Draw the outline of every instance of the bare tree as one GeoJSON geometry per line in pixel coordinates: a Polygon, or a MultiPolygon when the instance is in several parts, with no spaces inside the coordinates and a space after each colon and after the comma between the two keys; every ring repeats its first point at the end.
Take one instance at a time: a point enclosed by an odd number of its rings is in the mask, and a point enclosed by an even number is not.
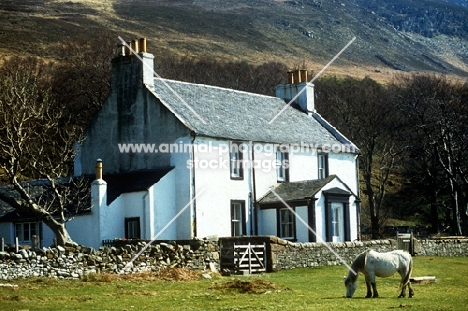
{"type": "Polygon", "coordinates": [[[71,120],[72,116],[66,113],[52,96],[50,85],[51,68],[44,63],[36,59],[15,57],[4,61],[0,71],[0,174],[4,175],[11,185],[0,192],[0,199],[19,211],[27,211],[45,223],[55,234],[59,245],[70,245],[74,244],[65,227],[65,223],[70,216],[70,206],[81,206],[77,201],[81,197],[75,190],[73,196],[70,192],[76,187],[82,188],[78,182],[63,179],[64,176],[69,176],[71,164],[75,155],[73,147],[76,141],[80,140],[80,129],[71,120]],[[42,182],[27,183],[37,179],[42,182]]]}
{"type": "MultiPolygon", "coordinates": [[[[408,117],[408,123],[415,134],[415,141],[425,146],[423,157],[415,158],[420,161],[427,161],[428,156],[434,167],[430,173],[434,174],[437,169],[442,171],[443,175],[438,182],[448,185],[451,201],[448,205],[451,212],[451,221],[452,233],[458,235],[467,234],[467,214],[468,178],[466,172],[468,165],[468,146],[466,142],[468,138],[468,91],[467,84],[461,84],[448,81],[445,76],[423,75],[413,75],[399,78],[399,83],[402,85],[398,103],[408,117]]],[[[433,210],[434,218],[437,211],[433,210]]]]}
{"type": "Polygon", "coordinates": [[[79,36],[73,37],[69,40],[63,43],[60,50],[59,63],[56,67],[51,81],[52,90],[54,97],[58,98],[62,107],[66,110],[69,115],[73,115],[72,123],[83,128],[87,126],[91,120],[92,116],[98,111],[110,92],[111,82],[111,60],[115,52],[117,45],[117,35],[107,31],[102,31],[91,38],[79,36]]]}
{"type": "Polygon", "coordinates": [[[371,225],[372,233],[372,238],[379,238],[383,227],[391,216],[391,209],[385,204],[388,182],[391,175],[395,170],[405,146],[400,144],[399,129],[400,125],[399,114],[390,103],[388,89],[367,77],[360,81],[350,78],[340,79],[336,78],[323,78],[316,82],[316,89],[318,110],[359,147],[361,153],[359,157],[359,165],[361,174],[362,192],[365,198],[363,202],[363,211],[367,210],[367,215],[371,225]]]}

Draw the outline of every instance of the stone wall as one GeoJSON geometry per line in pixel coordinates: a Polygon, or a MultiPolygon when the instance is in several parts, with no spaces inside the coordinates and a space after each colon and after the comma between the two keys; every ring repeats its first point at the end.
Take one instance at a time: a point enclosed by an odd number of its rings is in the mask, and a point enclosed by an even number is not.
{"type": "MultiPolygon", "coordinates": [[[[325,245],[321,243],[293,243],[279,239],[275,237],[270,237],[271,259],[270,271],[275,271],[283,269],[289,269],[301,267],[309,267],[333,265],[339,265],[343,263],[339,258],[349,264],[352,263],[356,256],[369,248],[381,252],[386,252],[396,249],[397,241],[392,239],[386,240],[381,240],[361,241],[338,243],[328,243],[325,245]]],[[[414,239],[414,256],[442,256],[446,257],[463,256],[468,256],[468,239],[454,238],[456,239],[420,240],[414,239]]]]}
{"type": "Polygon", "coordinates": [[[217,241],[201,240],[188,240],[186,241],[173,241],[153,243],[147,246],[146,242],[139,242],[133,245],[127,244],[117,247],[102,247],[97,250],[83,246],[71,247],[58,247],[44,248],[35,250],[23,248],[16,252],[14,247],[7,247],[0,255],[0,279],[7,280],[25,277],[43,277],[78,278],[83,275],[91,273],[133,273],[143,271],[157,271],[167,267],[183,267],[198,270],[203,270],[210,267],[218,268],[219,256],[219,249],[217,241]]]}
{"type": "Polygon", "coordinates": [[[352,263],[356,256],[361,253],[370,248],[380,252],[386,252],[395,249],[396,244],[396,240],[377,240],[361,242],[360,241],[339,243],[293,243],[276,238],[271,238],[271,271],[277,271],[283,269],[289,269],[303,267],[311,267],[335,265],[339,265],[343,264],[342,260],[348,264],[352,263]]]}
{"type": "MultiPolygon", "coordinates": [[[[60,246],[35,250],[25,248],[19,249],[17,253],[14,247],[6,247],[4,252],[0,252],[0,279],[6,280],[34,276],[65,278],[78,278],[83,275],[91,273],[133,273],[143,271],[158,271],[167,267],[182,267],[195,270],[204,270],[208,268],[220,269],[223,265],[220,254],[234,255],[228,249],[234,244],[264,244],[267,256],[266,268],[267,272],[304,267],[312,267],[343,264],[341,257],[347,264],[351,263],[358,254],[370,248],[382,252],[390,251],[396,248],[396,240],[383,240],[361,241],[338,243],[294,243],[270,236],[260,237],[224,238],[210,240],[158,241],[148,245],[144,242],[136,242],[130,245],[126,240],[112,247],[102,247],[97,250],[82,246],[64,248],[60,246]]],[[[415,256],[468,256],[468,239],[454,239],[426,240],[414,240],[415,256]]]]}
{"type": "Polygon", "coordinates": [[[415,244],[415,251],[417,255],[430,256],[440,256],[449,257],[464,256],[468,256],[468,238],[447,238],[445,239],[417,240],[415,244]]]}

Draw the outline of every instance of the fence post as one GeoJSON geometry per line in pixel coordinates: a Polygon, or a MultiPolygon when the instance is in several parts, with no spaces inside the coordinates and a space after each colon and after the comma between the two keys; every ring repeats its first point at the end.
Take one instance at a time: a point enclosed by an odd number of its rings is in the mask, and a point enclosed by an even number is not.
{"type": "Polygon", "coordinates": [[[33,235],[32,238],[31,242],[31,246],[33,250],[36,250],[40,248],[40,240],[39,236],[35,235],[33,235]]]}
{"type": "Polygon", "coordinates": [[[19,240],[17,236],[15,239],[15,253],[18,253],[19,251],[19,240]]]}
{"type": "Polygon", "coordinates": [[[0,240],[0,251],[3,252],[4,252],[4,240],[3,236],[0,240]]]}

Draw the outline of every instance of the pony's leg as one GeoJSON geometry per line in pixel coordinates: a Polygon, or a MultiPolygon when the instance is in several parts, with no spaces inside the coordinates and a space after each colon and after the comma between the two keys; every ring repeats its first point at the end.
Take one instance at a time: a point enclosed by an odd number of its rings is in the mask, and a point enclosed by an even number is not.
{"type": "Polygon", "coordinates": [[[371,283],[373,290],[374,293],[372,297],[374,298],[378,298],[379,297],[376,284],[375,280],[372,282],[371,283]]]}
{"type": "Polygon", "coordinates": [[[367,296],[366,294],[365,298],[371,298],[372,296],[371,286],[371,282],[366,280],[367,292],[367,296]]]}
{"type": "MultiPolygon", "coordinates": [[[[400,295],[399,294],[398,298],[404,298],[406,295],[406,287],[409,285],[405,285],[404,287],[403,285],[400,295]]],[[[411,294],[410,292],[410,296],[411,298],[411,294]]]]}
{"type": "Polygon", "coordinates": [[[367,293],[365,297],[366,298],[371,298],[372,296],[371,285],[372,279],[369,275],[365,275],[365,280],[367,289],[367,293]]]}
{"type": "Polygon", "coordinates": [[[412,298],[414,296],[414,292],[412,288],[410,281],[408,284],[409,292],[409,298],[412,298]]]}

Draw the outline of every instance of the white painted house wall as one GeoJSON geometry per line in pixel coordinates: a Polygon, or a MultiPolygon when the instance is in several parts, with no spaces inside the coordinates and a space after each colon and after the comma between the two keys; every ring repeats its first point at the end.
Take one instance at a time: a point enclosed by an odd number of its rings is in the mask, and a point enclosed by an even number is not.
{"type": "Polygon", "coordinates": [[[145,210],[143,215],[147,215],[148,219],[144,221],[145,227],[145,232],[142,237],[149,240],[156,239],[171,239],[178,235],[177,223],[173,219],[176,214],[177,190],[175,186],[176,182],[176,172],[173,170],[167,174],[157,183],[150,188],[145,199],[145,210]]]}
{"type": "MultiPolygon", "coordinates": [[[[274,166],[276,159],[276,147],[272,147],[272,144],[243,142],[245,147],[243,157],[244,162],[252,161],[252,149],[254,153],[253,158],[264,166],[256,167],[254,173],[251,167],[244,167],[244,175],[242,180],[234,180],[230,178],[229,147],[230,141],[201,137],[197,137],[194,143],[196,147],[194,154],[195,179],[196,193],[204,191],[196,200],[196,236],[201,238],[212,235],[231,236],[231,200],[245,200],[246,230],[248,235],[252,234],[253,226],[253,213],[250,196],[253,192],[253,174],[255,174],[255,183],[257,199],[267,192],[271,186],[277,184],[277,172],[274,166]]],[[[297,181],[317,179],[318,173],[318,162],[316,149],[303,147],[294,147],[289,154],[290,172],[289,170],[290,181],[297,181]]],[[[335,174],[352,185],[356,182],[355,157],[351,154],[340,155],[329,153],[329,166],[330,174],[335,174]]],[[[258,215],[258,234],[263,235],[277,235],[276,210],[261,210],[258,215]]],[[[326,232],[322,228],[325,224],[324,199],[317,202],[317,231],[321,238],[326,239],[326,232]]],[[[309,230],[298,218],[296,222],[297,235],[298,241],[308,241],[309,230]]],[[[296,207],[299,216],[307,223],[307,207],[296,207]]],[[[352,216],[351,223],[352,237],[356,236],[356,220],[352,216]]],[[[332,183],[323,189],[337,187],[347,189],[340,183],[332,183]]],[[[355,215],[355,207],[353,199],[350,200],[351,215],[355,215]]],[[[356,187],[351,190],[355,193],[356,187]]]]}

